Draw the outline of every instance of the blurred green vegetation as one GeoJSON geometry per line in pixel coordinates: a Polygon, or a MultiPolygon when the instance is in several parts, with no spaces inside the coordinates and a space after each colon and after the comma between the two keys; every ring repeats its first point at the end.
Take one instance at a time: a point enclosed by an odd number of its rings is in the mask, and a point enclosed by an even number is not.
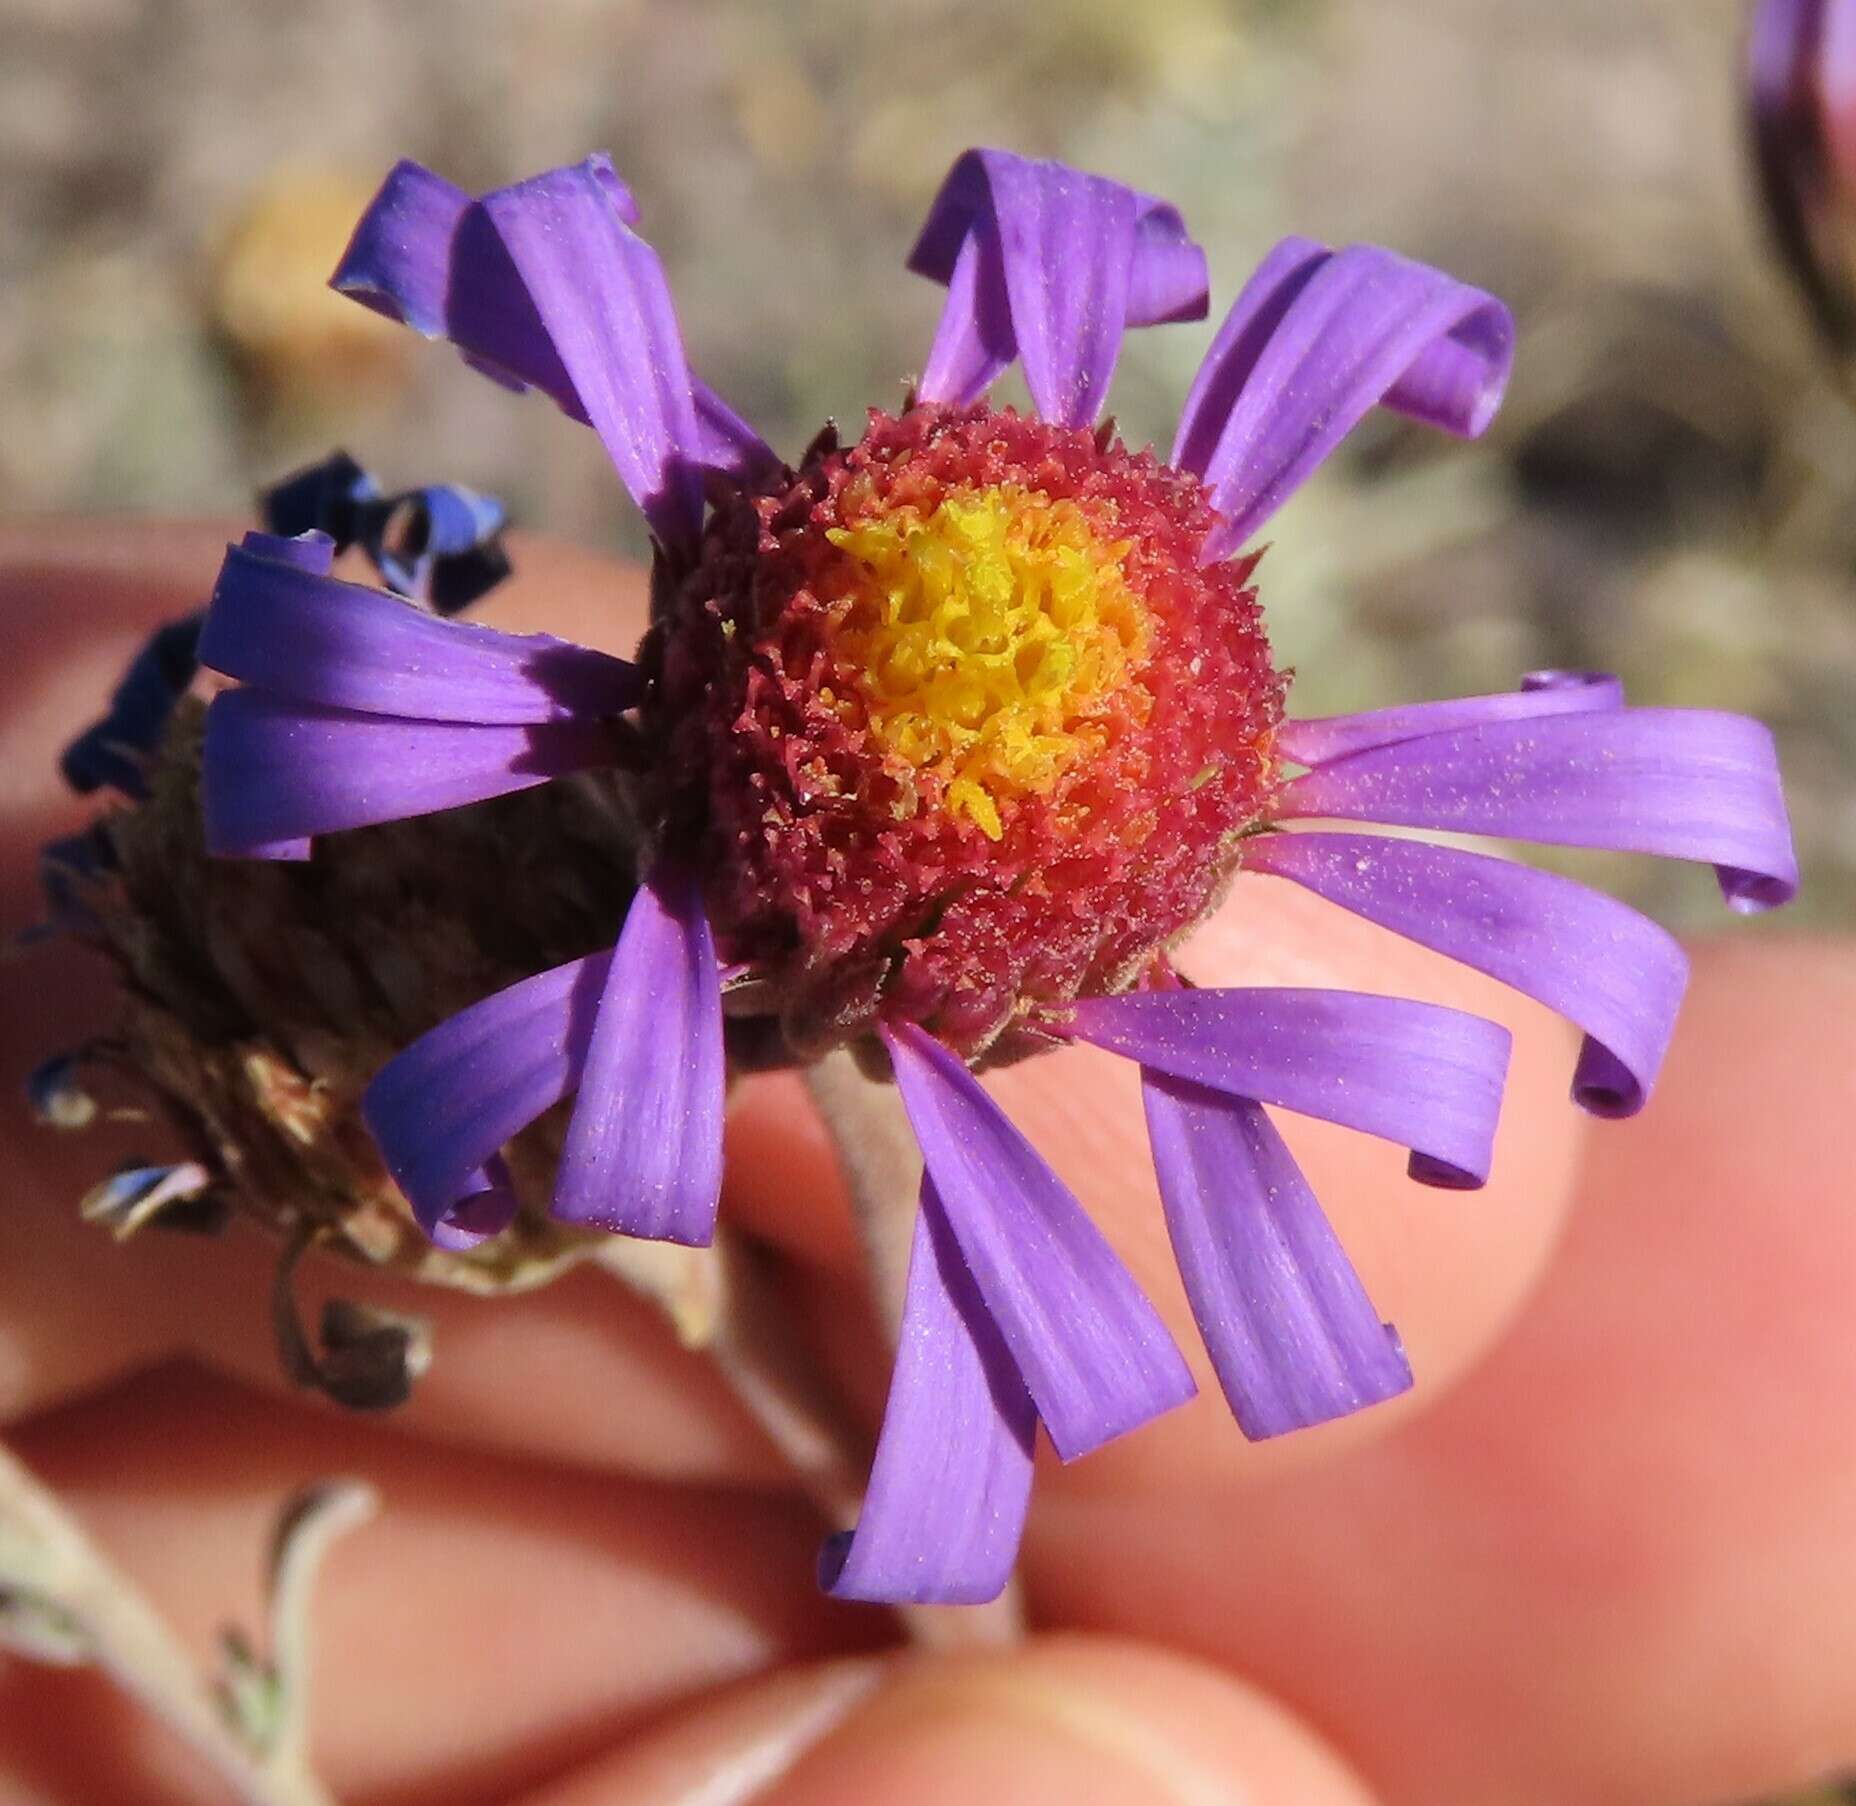
{"type": "MultiPolygon", "coordinates": [[[[258,482],[341,442],[395,484],[445,476],[497,490],[525,523],[600,542],[641,543],[595,443],[533,398],[508,397],[410,336],[384,338],[317,290],[352,211],[393,158],[410,153],[467,185],[490,186],[605,146],[639,194],[702,371],[784,450],[899,394],[927,345],[939,294],[900,268],[925,202],[952,156],[975,141],[1068,158],[1176,199],[1212,257],[1216,311],[1282,231],[1381,240],[1498,291],[1521,318],[1520,362],[1508,407],[1488,440],[1470,449],[1379,419],[1279,519],[1260,580],[1304,713],[1504,686],[1535,665],[1602,665],[1623,671],[1637,700],[1754,710],[1780,732],[1807,871],[1806,916],[1841,922],[1856,899],[1856,415],[1816,352],[1766,247],[1743,157],[1735,0],[1275,0],[1068,0],[1038,8],[933,0],[878,7],[846,0],[574,0],[523,10],[476,0],[249,0],[242,6],[141,7],[132,0],[13,0],[0,27],[0,487],[10,510],[241,510],[258,482]]],[[[1211,323],[1138,334],[1124,357],[1114,405],[1128,437],[1165,443],[1211,323]]],[[[1706,874],[1585,858],[1566,862],[1677,920],[1720,922],[1706,874]]]]}

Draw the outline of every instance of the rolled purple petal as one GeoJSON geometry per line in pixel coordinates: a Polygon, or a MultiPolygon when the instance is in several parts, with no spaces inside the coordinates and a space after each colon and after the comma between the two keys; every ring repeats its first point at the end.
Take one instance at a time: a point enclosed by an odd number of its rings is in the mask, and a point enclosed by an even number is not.
{"type": "Polygon", "coordinates": [[[391,1173],[429,1234],[474,1234],[485,1193],[507,1190],[494,1162],[500,1147],[579,1086],[598,1005],[614,958],[610,950],[553,968],[479,1002],[430,1031],[387,1063],[361,1099],[363,1116],[391,1173]],[[460,1210],[465,1222],[449,1221],[460,1210]]]}
{"type": "Polygon", "coordinates": [[[667,283],[655,251],[627,225],[628,199],[606,159],[596,157],[581,165],[557,169],[485,196],[479,204],[511,259],[582,406],[630,493],[660,539],[675,546],[692,544],[701,526],[700,444],[690,375],[667,283]]]}
{"type": "Polygon", "coordinates": [[[1071,1460],[1191,1397],[1195,1389],[1186,1365],[1153,1308],[1076,1200],[989,1097],[960,1060],[918,1026],[905,1024],[883,1030],[901,1095],[931,1176],[977,1288],[1061,1457],[1071,1460]]]}
{"type": "Polygon", "coordinates": [[[1575,1023],[1587,1036],[1574,1087],[1575,1100],[1598,1115],[1629,1116],[1642,1108],[1660,1069],[1687,981],[1688,959],[1673,936],[1629,907],[1569,879],[1479,854],[1380,835],[1298,833],[1257,836],[1244,845],[1244,870],[1287,878],[1350,911],[1514,987],[1575,1023]]]}
{"type": "MultiPolygon", "coordinates": [[[[428,338],[447,338],[477,367],[516,389],[534,387],[549,395],[569,416],[586,424],[590,416],[509,253],[470,195],[413,162],[397,165],[364,216],[330,285],[376,311],[406,323],[428,338]]],[[[779,464],[761,438],[704,384],[692,382],[696,419],[693,457],[699,464],[749,479],[779,464]]],[[[630,195],[603,155],[587,162],[620,225],[636,226],[639,215],[630,195]]]]}
{"type": "Polygon", "coordinates": [[[1699,710],[1633,709],[1493,723],[1367,750],[1319,767],[1286,785],[1278,798],[1280,816],[1346,819],[1652,854],[1713,864],[1729,906],[1746,913],[1783,904],[1796,892],[1797,871],[1773,738],[1762,724],[1745,717],[1699,710]]]}
{"type": "MultiPolygon", "coordinates": [[[[312,529],[293,535],[248,531],[240,541],[240,554],[292,566],[312,576],[326,576],[332,564],[336,546],[331,536],[319,530],[312,529]]],[[[208,841],[216,856],[290,863],[304,863],[312,857],[313,847],[309,837],[292,836],[281,839],[239,842],[229,836],[208,841]]],[[[210,615],[201,615],[201,639],[210,615]]],[[[194,658],[199,664],[199,641],[195,641],[194,658]]]]}
{"type": "Polygon", "coordinates": [[[1381,1320],[1290,1153],[1260,1105],[1145,1069],[1143,1092],[1150,1139],[1170,1236],[1197,1323],[1232,1411],[1247,1437],[1261,1439],[1338,1418],[1408,1390],[1413,1376],[1395,1331],[1381,1320]]]}
{"type": "Polygon", "coordinates": [[[1428,1183],[1475,1187],[1487,1179],[1511,1041],[1506,1029],[1465,1012],[1405,999],[1326,989],[1152,990],[1077,1003],[1068,1032],[1157,1071],[1233,1096],[1265,1102],[1400,1143],[1412,1151],[1412,1176],[1428,1183]]]}
{"type": "Polygon", "coordinates": [[[1405,705],[1337,716],[1285,721],[1276,733],[1276,751],[1292,763],[1313,767],[1365,750],[1437,733],[1502,721],[1535,719],[1543,715],[1583,713],[1622,708],[1625,700],[1622,682],[1608,673],[1551,671],[1526,674],[1518,691],[1405,705]]]}
{"type": "Polygon", "coordinates": [[[316,575],[326,575],[331,569],[336,548],[334,540],[324,531],[311,529],[291,535],[253,531],[245,533],[240,542],[240,550],[251,556],[289,564],[316,575]]]}
{"type": "Polygon", "coordinates": [[[633,1236],[702,1246],[713,1238],[721,1181],[725,1077],[719,968],[699,886],[691,874],[659,866],[634,895],[601,997],[581,1087],[561,1155],[552,1208],[556,1217],[633,1236]]]}
{"type": "Polygon", "coordinates": [[[202,799],[207,848],[216,856],[291,856],[277,851],[274,843],[300,842],[319,835],[443,810],[531,787],[568,772],[601,766],[611,759],[611,742],[602,722],[572,720],[513,725],[420,721],[318,708],[249,688],[220,694],[208,710],[202,759],[202,799]]]}
{"type": "Polygon", "coordinates": [[[1126,326],[1201,316],[1205,299],[1204,256],[1187,237],[1177,209],[1113,182],[1054,162],[1028,160],[998,150],[973,150],[958,158],[938,194],[909,261],[909,268],[949,286],[949,299],[917,391],[926,400],[970,404],[1017,355],[1040,417],[1068,426],[1086,426],[1101,410],[1126,326]]]}
{"type": "Polygon", "coordinates": [[[1228,315],[1188,395],[1171,461],[1201,476],[1226,524],[1207,539],[1206,560],[1226,557],[1244,545],[1375,404],[1383,403],[1418,420],[1467,437],[1483,432],[1500,404],[1512,360],[1513,319],[1496,299],[1427,266],[1374,246],[1349,246],[1335,253],[1309,239],[1291,238],[1278,245],[1259,268],[1228,315]]]}
{"type": "Polygon", "coordinates": [[[913,1240],[899,1346],[874,1465],[857,1527],[828,1539],[820,1557],[820,1585],[835,1597],[885,1603],[982,1603],[998,1596],[1012,1572],[1028,1506],[1037,1417],[1030,1396],[980,1295],[931,1179],[925,1177],[913,1240]]]}
{"type": "Polygon", "coordinates": [[[782,461],[748,422],[700,378],[691,377],[696,421],[695,459],[699,466],[750,483],[782,468],[782,461]]]}
{"type": "Polygon", "coordinates": [[[636,668],[622,660],[542,634],[517,635],[435,617],[391,594],[330,578],[298,564],[238,547],[227,551],[200,640],[201,663],[285,699],[325,707],[422,720],[511,725],[613,715],[636,704],[642,689],[636,668]]]}
{"type": "Polygon", "coordinates": [[[506,1164],[498,1154],[462,1182],[460,1197],[428,1226],[433,1244],[450,1252],[465,1252],[504,1231],[514,1219],[520,1205],[506,1164]]]}
{"type": "Polygon", "coordinates": [[[1137,237],[1130,269],[1126,325],[1136,327],[1201,320],[1207,315],[1209,301],[1209,274],[1205,251],[1190,237],[1179,209],[1158,197],[1136,191],[1137,237]]]}
{"type": "Polygon", "coordinates": [[[949,294],[925,365],[915,389],[922,400],[964,405],[977,401],[1011,363],[1017,348],[1004,272],[1002,248],[997,233],[975,230],[963,244],[948,280],[949,294]]]}

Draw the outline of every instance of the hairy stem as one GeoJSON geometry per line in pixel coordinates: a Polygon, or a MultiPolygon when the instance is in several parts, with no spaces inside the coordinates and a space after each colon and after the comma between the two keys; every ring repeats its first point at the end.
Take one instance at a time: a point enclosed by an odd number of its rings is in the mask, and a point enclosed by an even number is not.
{"type": "MultiPolygon", "coordinates": [[[[333,1806],[333,1798],[310,1771],[305,1747],[303,1675],[306,1665],[308,1596],[316,1565],[332,1537],[372,1513],[372,1490],[351,1482],[333,1482],[292,1503],[280,1525],[273,1567],[271,1660],[264,1664],[235,1652],[236,1671],[219,1691],[200,1673],[187,1649],[130,1580],[108,1561],[51,1491],[0,1447],[0,1640],[37,1659],[96,1665],[167,1725],[220,1774],[242,1806],[333,1806]]],[[[227,1639],[234,1652],[244,1651],[242,1641],[227,1639]]]]}
{"type": "Polygon", "coordinates": [[[855,1219],[879,1313],[893,1347],[899,1336],[908,1262],[922,1172],[921,1158],[894,1087],[867,1079],[848,1050],[837,1049],[805,1069],[806,1086],[831,1136],[850,1195],[855,1219]]]}

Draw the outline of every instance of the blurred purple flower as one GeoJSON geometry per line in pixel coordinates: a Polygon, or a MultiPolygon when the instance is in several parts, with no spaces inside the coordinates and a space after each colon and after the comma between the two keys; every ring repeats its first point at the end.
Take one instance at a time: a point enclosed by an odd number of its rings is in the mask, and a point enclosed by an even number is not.
{"type": "Polygon", "coordinates": [[[1856,0],[1760,0],[1754,10],[1748,44],[1750,119],[1758,174],[1772,228],[1787,263],[1828,340],[1840,350],[1856,349],[1856,0]]]}

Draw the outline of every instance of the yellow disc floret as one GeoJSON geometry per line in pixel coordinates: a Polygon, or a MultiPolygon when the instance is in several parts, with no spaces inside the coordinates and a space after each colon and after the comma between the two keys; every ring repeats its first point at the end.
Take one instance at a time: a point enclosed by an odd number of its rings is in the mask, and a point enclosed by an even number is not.
{"type": "Polygon", "coordinates": [[[860,709],[885,752],[942,778],[945,807],[997,841],[1004,831],[1000,805],[1028,793],[1047,793],[1064,771],[1102,746],[1111,710],[1106,706],[1146,649],[1146,615],[1123,572],[1132,541],[1112,539],[1097,518],[1076,503],[1014,485],[946,490],[930,510],[899,506],[828,532],[847,560],[843,618],[833,635],[834,650],[857,676],[858,698],[843,706],[860,709]]]}

